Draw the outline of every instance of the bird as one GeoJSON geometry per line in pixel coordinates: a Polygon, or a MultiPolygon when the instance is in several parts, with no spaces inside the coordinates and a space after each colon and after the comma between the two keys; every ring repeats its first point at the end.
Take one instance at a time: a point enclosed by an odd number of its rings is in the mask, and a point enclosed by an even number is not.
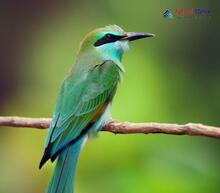
{"type": "Polygon", "coordinates": [[[74,65],[65,78],[61,86],[57,99],[53,116],[45,143],[45,147],[43,155],[39,165],[40,169],[49,159],[52,161],[57,160],[53,175],[46,193],[73,193],[77,165],[81,149],[88,138],[98,133],[109,121],[111,117],[111,110],[113,98],[116,92],[118,83],[121,81],[122,76],[125,71],[122,61],[122,56],[129,48],[130,42],[138,39],[155,36],[151,33],[139,32],[126,32],[120,27],[116,25],[110,25],[100,28],[98,28],[87,34],[80,44],[80,46],[74,65]]]}

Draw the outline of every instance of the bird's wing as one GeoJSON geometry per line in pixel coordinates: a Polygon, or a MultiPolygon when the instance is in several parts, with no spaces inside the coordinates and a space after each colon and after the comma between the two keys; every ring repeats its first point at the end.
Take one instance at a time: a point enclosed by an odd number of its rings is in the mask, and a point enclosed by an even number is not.
{"type": "Polygon", "coordinates": [[[118,68],[112,61],[107,61],[102,64],[96,66],[90,69],[85,73],[78,76],[78,74],[72,75],[67,78],[61,88],[60,93],[57,100],[57,104],[53,119],[50,128],[46,144],[46,148],[41,162],[40,167],[50,158],[54,159],[65,147],[71,143],[73,143],[86,133],[89,129],[105,110],[108,104],[112,98],[114,94],[120,77],[119,73],[118,68]]]}

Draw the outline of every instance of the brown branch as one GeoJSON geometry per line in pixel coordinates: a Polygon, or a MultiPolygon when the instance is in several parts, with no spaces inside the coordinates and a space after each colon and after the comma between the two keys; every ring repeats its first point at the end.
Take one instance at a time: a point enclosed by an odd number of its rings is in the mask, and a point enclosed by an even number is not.
{"type": "MultiPolygon", "coordinates": [[[[202,136],[220,139],[220,128],[212,126],[208,126],[201,124],[190,123],[182,125],[177,124],[157,123],[132,123],[126,122],[110,121],[105,127],[103,130],[117,134],[152,134],[157,133],[177,135],[201,136],[202,136]]],[[[25,127],[41,129],[45,129],[49,127],[51,119],[49,118],[36,118],[16,117],[0,117],[0,126],[19,127],[25,127]]]]}

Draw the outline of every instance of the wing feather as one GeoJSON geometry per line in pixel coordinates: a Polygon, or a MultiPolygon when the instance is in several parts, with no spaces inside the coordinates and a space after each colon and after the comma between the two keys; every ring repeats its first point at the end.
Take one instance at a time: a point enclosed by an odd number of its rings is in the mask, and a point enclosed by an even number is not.
{"type": "Polygon", "coordinates": [[[54,114],[46,144],[45,155],[43,156],[41,165],[75,139],[80,136],[84,129],[88,127],[100,111],[104,111],[106,107],[104,104],[108,102],[113,96],[115,92],[118,82],[120,78],[119,72],[117,66],[111,61],[106,61],[104,64],[92,69],[85,73],[77,76],[70,76],[65,80],[58,97],[56,109],[54,114]]]}

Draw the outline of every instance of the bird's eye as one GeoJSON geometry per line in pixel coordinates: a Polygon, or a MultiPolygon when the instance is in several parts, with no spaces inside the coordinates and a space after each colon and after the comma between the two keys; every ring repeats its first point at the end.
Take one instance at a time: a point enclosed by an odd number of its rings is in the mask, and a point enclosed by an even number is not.
{"type": "Polygon", "coordinates": [[[110,34],[106,34],[106,37],[109,39],[113,38],[112,37],[112,35],[110,34]]]}

